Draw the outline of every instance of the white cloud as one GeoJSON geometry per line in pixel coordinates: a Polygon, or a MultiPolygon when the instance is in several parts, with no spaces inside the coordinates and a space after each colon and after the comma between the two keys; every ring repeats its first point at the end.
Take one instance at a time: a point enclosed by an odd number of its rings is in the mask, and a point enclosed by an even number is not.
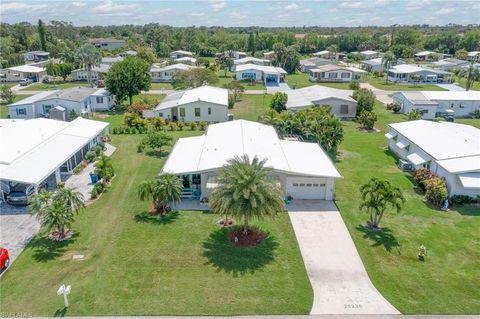
{"type": "Polygon", "coordinates": [[[31,12],[33,11],[42,9],[47,8],[47,4],[30,4],[18,2],[10,2],[8,3],[2,3],[0,6],[3,14],[7,13],[7,12],[11,13],[12,12],[31,12]]]}
{"type": "Polygon", "coordinates": [[[434,12],[435,15],[447,15],[454,12],[455,11],[454,8],[444,8],[440,9],[434,12]]]}
{"type": "Polygon", "coordinates": [[[83,2],[72,2],[72,5],[76,7],[83,7],[87,5],[87,3],[83,2]]]}
{"type": "Polygon", "coordinates": [[[411,0],[407,3],[406,8],[406,9],[410,11],[422,9],[423,8],[431,5],[432,4],[432,0],[411,0]]]}
{"type": "Polygon", "coordinates": [[[346,9],[358,9],[377,8],[384,7],[390,4],[390,0],[373,0],[369,1],[344,1],[339,4],[338,7],[346,9]]]}
{"type": "Polygon", "coordinates": [[[231,14],[229,15],[231,19],[238,20],[242,20],[248,17],[247,16],[247,15],[237,12],[231,12],[233,13],[229,13],[231,14]]]}
{"type": "Polygon", "coordinates": [[[191,15],[189,16],[198,17],[204,17],[206,14],[202,12],[193,12],[189,14],[191,15]]]}
{"type": "Polygon", "coordinates": [[[296,4],[297,3],[293,3],[288,5],[284,8],[287,10],[295,11],[301,8],[302,7],[296,4]]]}
{"type": "Polygon", "coordinates": [[[218,11],[225,8],[227,6],[227,2],[224,0],[212,0],[208,1],[210,4],[210,6],[214,11],[218,11]]]}
{"type": "Polygon", "coordinates": [[[125,4],[114,4],[112,0],[106,0],[101,4],[99,5],[94,7],[92,11],[94,14],[115,15],[130,15],[134,13],[131,11],[136,11],[142,7],[142,5],[137,3],[125,4]]]}

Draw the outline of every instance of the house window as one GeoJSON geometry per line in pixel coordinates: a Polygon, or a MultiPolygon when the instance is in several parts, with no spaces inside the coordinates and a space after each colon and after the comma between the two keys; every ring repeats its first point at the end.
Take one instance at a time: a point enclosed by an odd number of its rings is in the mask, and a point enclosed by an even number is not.
{"type": "Polygon", "coordinates": [[[242,79],[251,79],[255,80],[256,78],[256,73],[250,72],[245,72],[247,73],[242,73],[242,79]]]}
{"type": "Polygon", "coordinates": [[[96,103],[98,104],[102,104],[103,102],[103,97],[96,97],[96,103]]]}
{"type": "Polygon", "coordinates": [[[340,105],[340,113],[343,114],[348,114],[348,105],[340,105]]]}
{"type": "Polygon", "coordinates": [[[306,186],[308,187],[312,187],[312,184],[311,183],[307,183],[306,186]]]}
{"type": "Polygon", "coordinates": [[[45,114],[49,114],[49,112],[52,107],[52,105],[42,105],[43,109],[43,113],[45,114]]]}
{"type": "Polygon", "coordinates": [[[195,108],[195,117],[200,117],[201,111],[200,113],[200,108],[195,108]]]}
{"type": "Polygon", "coordinates": [[[314,183],[313,186],[314,187],[319,187],[319,184],[314,183]]]}
{"type": "Polygon", "coordinates": [[[208,110],[208,115],[211,115],[211,107],[209,107],[208,110]]]}
{"type": "Polygon", "coordinates": [[[300,187],[305,187],[305,184],[304,183],[300,183],[300,187]]]}
{"type": "Polygon", "coordinates": [[[297,183],[293,183],[293,187],[298,187],[300,185],[297,183]]]}
{"type": "Polygon", "coordinates": [[[159,113],[159,117],[163,117],[163,113],[159,113]]]}
{"type": "Polygon", "coordinates": [[[341,78],[343,79],[346,78],[350,78],[350,73],[346,72],[342,72],[341,74],[341,78]]]}
{"type": "Polygon", "coordinates": [[[16,114],[19,115],[24,115],[28,114],[26,112],[26,108],[17,108],[16,110],[16,114]]]}
{"type": "Polygon", "coordinates": [[[325,187],[327,185],[325,184],[320,184],[320,187],[325,187]]]}
{"type": "Polygon", "coordinates": [[[185,108],[181,108],[179,109],[180,117],[185,117],[185,108]]]}
{"type": "Polygon", "coordinates": [[[337,78],[337,73],[329,73],[328,76],[328,78],[332,79],[333,78],[337,78]]]}

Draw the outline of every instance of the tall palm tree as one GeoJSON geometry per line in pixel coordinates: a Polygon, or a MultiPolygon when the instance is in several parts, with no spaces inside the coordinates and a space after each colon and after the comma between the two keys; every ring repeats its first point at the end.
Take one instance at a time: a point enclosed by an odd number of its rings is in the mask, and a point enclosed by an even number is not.
{"type": "Polygon", "coordinates": [[[336,45],[331,45],[327,47],[327,51],[329,51],[329,56],[332,61],[336,58],[336,54],[338,53],[338,46],[336,45]]]}
{"type": "Polygon", "coordinates": [[[473,62],[472,62],[467,69],[463,69],[460,73],[460,75],[466,78],[466,84],[465,88],[467,92],[472,87],[475,82],[475,81],[480,82],[480,70],[477,66],[476,68],[473,62]]]}
{"type": "Polygon", "coordinates": [[[88,43],[83,45],[76,51],[75,56],[75,62],[80,64],[84,66],[87,72],[87,82],[91,87],[91,71],[93,67],[99,65],[101,61],[102,57],[98,50],[96,49],[94,45],[88,43]]]}
{"type": "Polygon", "coordinates": [[[209,204],[214,211],[222,215],[227,214],[244,218],[243,234],[249,234],[249,223],[252,218],[261,218],[265,216],[273,216],[284,208],[283,192],[276,182],[268,177],[272,169],[264,166],[267,159],[260,160],[255,156],[251,162],[247,154],[240,157],[237,156],[227,161],[227,165],[222,168],[217,179],[219,185],[212,193],[209,204]]]}
{"type": "Polygon", "coordinates": [[[164,216],[167,212],[167,206],[172,202],[180,200],[181,195],[183,191],[183,187],[182,183],[178,177],[172,174],[165,174],[152,181],[145,181],[140,184],[138,190],[138,195],[141,201],[148,200],[152,200],[154,207],[155,211],[161,210],[164,216]]]}
{"type": "Polygon", "coordinates": [[[386,85],[388,82],[388,73],[392,65],[396,64],[397,60],[396,56],[391,51],[387,51],[382,58],[382,65],[386,70],[387,71],[386,74],[385,79],[386,77],[386,85]]]}
{"type": "Polygon", "coordinates": [[[362,198],[362,202],[360,206],[360,210],[365,209],[370,216],[368,226],[374,229],[378,229],[381,219],[388,208],[395,209],[399,213],[405,200],[405,199],[400,189],[389,182],[389,181],[372,178],[368,183],[361,186],[360,190],[362,198]]]}

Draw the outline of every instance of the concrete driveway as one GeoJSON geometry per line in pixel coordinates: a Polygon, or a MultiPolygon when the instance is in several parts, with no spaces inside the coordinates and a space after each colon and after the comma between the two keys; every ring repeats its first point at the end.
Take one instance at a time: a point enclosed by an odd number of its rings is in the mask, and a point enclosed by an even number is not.
{"type": "Polygon", "coordinates": [[[447,90],[452,91],[465,91],[465,88],[463,88],[457,85],[458,84],[438,84],[436,85],[447,90]]]}
{"type": "Polygon", "coordinates": [[[397,310],[379,293],[370,280],[365,269],[351,237],[334,203],[329,201],[295,201],[287,206],[288,213],[294,230],[314,293],[314,300],[310,315],[327,314],[399,314],[397,310]]]}
{"type": "Polygon", "coordinates": [[[393,100],[391,96],[395,91],[387,91],[379,89],[376,88],[368,83],[360,83],[360,88],[365,88],[370,90],[376,95],[376,99],[380,101],[386,105],[387,104],[393,103],[393,100]]]}

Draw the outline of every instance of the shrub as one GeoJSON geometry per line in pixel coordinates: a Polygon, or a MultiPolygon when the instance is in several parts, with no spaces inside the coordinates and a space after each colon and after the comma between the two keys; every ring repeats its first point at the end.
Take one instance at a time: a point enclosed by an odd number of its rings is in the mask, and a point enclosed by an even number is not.
{"type": "Polygon", "coordinates": [[[393,103],[392,106],[392,111],[395,113],[401,112],[400,111],[402,107],[401,106],[401,104],[397,103],[393,103]]]}
{"type": "Polygon", "coordinates": [[[99,194],[103,193],[103,192],[105,188],[105,186],[102,181],[97,181],[93,188],[94,189],[98,192],[96,193],[99,194]]]}
{"type": "Polygon", "coordinates": [[[439,207],[443,205],[446,199],[448,199],[448,190],[444,179],[440,177],[435,177],[426,182],[426,191],[425,196],[428,201],[434,205],[439,207]]]}
{"type": "Polygon", "coordinates": [[[349,84],[349,89],[352,90],[358,90],[360,87],[360,83],[356,80],[352,80],[349,84]]]}
{"type": "Polygon", "coordinates": [[[74,168],[73,171],[74,174],[79,174],[82,170],[83,168],[80,166],[78,166],[74,168]]]}
{"type": "Polygon", "coordinates": [[[118,128],[116,127],[112,129],[112,134],[115,134],[113,135],[118,134],[118,128]]]}
{"type": "Polygon", "coordinates": [[[137,146],[137,151],[138,153],[142,153],[144,149],[144,145],[143,143],[139,143],[137,146]]]}
{"type": "Polygon", "coordinates": [[[352,97],[357,101],[357,115],[361,113],[362,109],[363,110],[371,111],[375,102],[376,97],[372,91],[364,88],[360,88],[354,92],[352,97]]]}
{"type": "Polygon", "coordinates": [[[143,111],[151,108],[152,107],[148,104],[144,102],[134,102],[134,103],[128,106],[126,110],[127,113],[134,113],[140,115],[142,115],[143,111]]]}
{"type": "Polygon", "coordinates": [[[102,145],[98,144],[96,144],[96,145],[92,147],[90,151],[94,152],[97,156],[98,155],[103,151],[104,147],[102,145]]]}
{"type": "Polygon", "coordinates": [[[169,130],[172,131],[176,131],[177,129],[177,124],[174,122],[170,122],[168,125],[169,130]]]}
{"type": "Polygon", "coordinates": [[[421,111],[417,109],[413,109],[407,114],[409,122],[410,121],[415,120],[419,120],[421,119],[423,115],[421,111]]]}
{"type": "Polygon", "coordinates": [[[177,124],[177,126],[179,131],[183,131],[184,126],[185,128],[185,123],[183,121],[179,121],[177,124]]]}
{"type": "Polygon", "coordinates": [[[450,198],[451,203],[455,205],[461,205],[468,204],[477,203],[479,199],[479,197],[475,198],[467,195],[455,195],[450,198]]]}
{"type": "Polygon", "coordinates": [[[90,150],[86,152],[85,156],[85,160],[90,163],[91,163],[96,160],[96,155],[95,151],[91,150],[90,150]]]}
{"type": "Polygon", "coordinates": [[[426,182],[427,182],[433,178],[437,177],[437,175],[429,170],[430,169],[422,168],[416,170],[414,176],[414,180],[423,192],[424,191],[426,190],[426,182]]]}
{"type": "Polygon", "coordinates": [[[270,103],[270,108],[274,109],[275,111],[280,112],[286,110],[286,105],[288,101],[288,96],[286,93],[282,92],[276,92],[273,97],[270,103]]]}
{"type": "Polygon", "coordinates": [[[386,104],[386,110],[392,110],[393,108],[393,103],[390,103],[386,104]]]}
{"type": "Polygon", "coordinates": [[[91,197],[91,199],[94,199],[98,197],[98,192],[95,188],[95,186],[91,191],[90,193],[91,197]]]}
{"type": "Polygon", "coordinates": [[[196,130],[197,126],[197,123],[195,121],[191,121],[189,124],[189,126],[192,131],[196,130]]]}
{"type": "Polygon", "coordinates": [[[160,117],[153,117],[155,118],[151,118],[150,121],[151,125],[157,130],[162,130],[165,126],[166,124],[164,119],[160,117]]]}
{"type": "Polygon", "coordinates": [[[371,130],[374,128],[374,125],[377,120],[377,114],[372,111],[362,110],[359,116],[358,117],[358,122],[365,128],[371,130]]]}
{"type": "Polygon", "coordinates": [[[480,110],[478,109],[477,109],[470,113],[471,116],[476,119],[480,119],[480,110]]]}
{"type": "Polygon", "coordinates": [[[201,131],[202,129],[202,131],[206,130],[206,129],[208,125],[205,121],[203,121],[199,122],[199,125],[198,125],[201,131]]]}

